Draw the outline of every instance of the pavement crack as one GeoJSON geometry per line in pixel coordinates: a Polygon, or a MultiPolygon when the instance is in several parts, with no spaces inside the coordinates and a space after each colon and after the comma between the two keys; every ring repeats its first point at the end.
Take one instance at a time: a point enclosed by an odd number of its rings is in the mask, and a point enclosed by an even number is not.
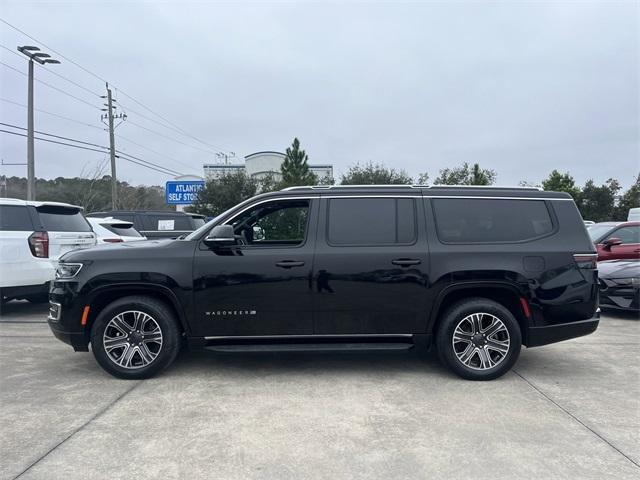
{"type": "Polygon", "coordinates": [[[143,382],[139,381],[126,390],[113,400],[113,401],[97,412],[81,425],[75,429],[63,439],[51,448],[43,455],[38,458],[12,479],[16,480],[26,473],[76,434],[84,429],[84,428],[95,420],[99,418],[117,403],[143,382]]]}
{"type": "Polygon", "coordinates": [[[513,373],[523,380],[526,383],[548,401],[554,405],[574,420],[617,452],[638,468],[640,468],[640,464],[639,464],[612,443],[602,435],[589,426],[568,410],[544,392],[537,386],[514,369],[512,369],[513,373]]]}

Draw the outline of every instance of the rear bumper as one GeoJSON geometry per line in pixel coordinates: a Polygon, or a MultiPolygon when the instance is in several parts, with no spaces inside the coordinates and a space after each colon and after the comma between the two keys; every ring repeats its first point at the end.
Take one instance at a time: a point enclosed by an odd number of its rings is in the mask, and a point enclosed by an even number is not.
{"type": "Polygon", "coordinates": [[[527,340],[527,347],[533,347],[545,345],[562,341],[587,335],[592,333],[597,329],[600,319],[600,311],[598,310],[592,318],[585,320],[574,322],[535,327],[530,327],[528,333],[527,340]]]}

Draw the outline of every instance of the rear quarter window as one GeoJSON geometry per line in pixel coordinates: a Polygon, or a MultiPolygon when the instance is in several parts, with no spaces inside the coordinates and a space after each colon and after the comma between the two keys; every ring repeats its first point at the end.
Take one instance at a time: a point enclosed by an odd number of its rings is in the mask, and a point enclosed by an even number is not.
{"type": "Polygon", "coordinates": [[[118,235],[132,237],[141,237],[141,234],[129,224],[113,224],[105,223],[100,225],[111,232],[118,235]]]}
{"type": "Polygon", "coordinates": [[[433,199],[432,203],[436,221],[436,229],[439,240],[445,243],[494,243],[519,242],[531,240],[545,236],[553,232],[554,227],[552,219],[545,201],[539,200],[485,199],[433,199]]]}
{"type": "Polygon", "coordinates": [[[34,227],[30,216],[27,207],[23,206],[0,205],[0,231],[33,231],[34,227]]]}
{"type": "Polygon", "coordinates": [[[70,208],[54,206],[49,206],[45,205],[37,208],[38,215],[43,228],[47,231],[70,232],[87,232],[91,231],[91,227],[79,210],[70,208]]]}

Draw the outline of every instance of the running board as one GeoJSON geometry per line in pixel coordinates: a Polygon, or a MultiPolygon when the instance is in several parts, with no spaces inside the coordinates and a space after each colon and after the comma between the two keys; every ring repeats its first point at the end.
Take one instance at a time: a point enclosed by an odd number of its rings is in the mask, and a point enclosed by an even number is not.
{"type": "Polygon", "coordinates": [[[361,337],[349,336],[313,336],[253,337],[208,337],[204,348],[211,351],[231,353],[262,352],[296,352],[373,351],[405,351],[414,347],[412,335],[365,336],[361,337]]]}

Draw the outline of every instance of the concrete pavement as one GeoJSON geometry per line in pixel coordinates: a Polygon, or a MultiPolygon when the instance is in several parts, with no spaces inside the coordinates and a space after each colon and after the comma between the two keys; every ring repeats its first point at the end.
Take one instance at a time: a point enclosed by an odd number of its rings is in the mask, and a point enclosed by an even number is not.
{"type": "Polygon", "coordinates": [[[367,478],[638,478],[640,472],[640,378],[638,367],[640,352],[640,321],[630,316],[604,315],[598,332],[588,337],[530,350],[524,349],[514,371],[491,383],[463,382],[441,367],[434,356],[402,353],[217,355],[206,352],[184,352],[172,368],[157,378],[141,382],[116,380],[99,369],[91,354],[77,353],[53,338],[43,319],[46,308],[13,302],[0,320],[0,479],[205,478],[236,479],[367,478]]]}

